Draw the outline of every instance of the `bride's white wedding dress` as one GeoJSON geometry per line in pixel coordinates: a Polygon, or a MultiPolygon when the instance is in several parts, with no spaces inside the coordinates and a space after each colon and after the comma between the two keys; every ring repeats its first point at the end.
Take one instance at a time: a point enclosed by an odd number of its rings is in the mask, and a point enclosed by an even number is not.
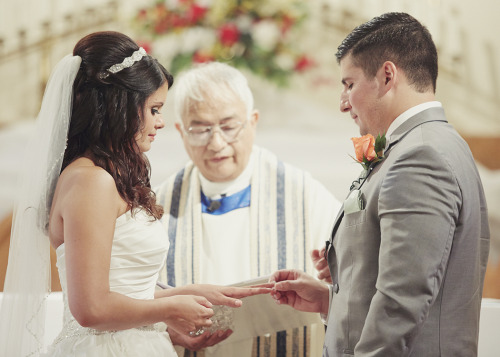
{"type": "MultiPolygon", "coordinates": [[[[158,274],[165,262],[168,249],[168,239],[160,221],[150,222],[151,218],[140,210],[133,218],[130,211],[117,218],[112,247],[111,260],[109,279],[111,291],[117,292],[136,299],[153,299],[158,274]]],[[[118,331],[101,331],[80,326],[71,313],[68,305],[66,271],[65,248],[63,243],[57,249],[57,265],[63,293],[64,305],[64,318],[62,331],[49,348],[46,356],[143,356],[177,357],[176,353],[162,323],[154,325],[118,331]]]]}

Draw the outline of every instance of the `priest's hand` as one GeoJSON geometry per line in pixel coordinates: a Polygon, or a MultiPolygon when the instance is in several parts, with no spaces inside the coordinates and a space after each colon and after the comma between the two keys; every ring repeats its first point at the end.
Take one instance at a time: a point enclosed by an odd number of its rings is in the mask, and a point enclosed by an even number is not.
{"type": "Polygon", "coordinates": [[[233,331],[229,329],[225,331],[221,330],[217,331],[212,334],[208,331],[207,331],[200,335],[191,337],[184,334],[178,332],[174,329],[169,327],[167,331],[169,334],[173,344],[181,346],[191,351],[198,351],[207,347],[213,346],[221,342],[229,337],[233,332],[233,331]]]}
{"type": "Polygon", "coordinates": [[[311,256],[315,269],[318,271],[317,278],[327,283],[332,283],[332,281],[327,261],[324,256],[325,252],[325,246],[321,250],[315,249],[311,251],[311,256]]]}
{"type": "Polygon", "coordinates": [[[278,304],[285,304],[290,306],[299,311],[312,312],[327,314],[329,307],[329,288],[327,284],[299,270],[280,270],[271,275],[269,282],[275,283],[271,295],[278,304]]]}

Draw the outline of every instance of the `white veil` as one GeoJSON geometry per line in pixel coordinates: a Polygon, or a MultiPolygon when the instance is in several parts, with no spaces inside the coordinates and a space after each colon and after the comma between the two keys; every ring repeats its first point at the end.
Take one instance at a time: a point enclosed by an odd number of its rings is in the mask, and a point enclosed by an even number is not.
{"type": "Polygon", "coordinates": [[[10,244],[9,258],[4,289],[3,300],[0,310],[0,356],[36,356],[44,350],[43,344],[45,323],[45,301],[50,291],[50,245],[46,230],[53,195],[63,160],[71,113],[73,84],[81,63],[81,57],[67,55],[54,68],[45,91],[40,112],[37,119],[35,135],[28,146],[20,178],[22,182],[14,212],[10,244]]]}

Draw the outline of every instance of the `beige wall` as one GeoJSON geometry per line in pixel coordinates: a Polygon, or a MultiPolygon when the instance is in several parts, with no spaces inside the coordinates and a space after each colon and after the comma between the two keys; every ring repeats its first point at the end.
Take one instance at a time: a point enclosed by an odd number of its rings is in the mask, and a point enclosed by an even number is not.
{"type": "Polygon", "coordinates": [[[26,0],[16,1],[0,0],[0,108],[0,127],[19,120],[33,120],[39,109],[43,88],[52,68],[58,60],[71,51],[77,40],[87,33],[99,30],[113,30],[128,32],[128,20],[137,7],[146,2],[135,0],[107,1],[95,0],[26,0]]]}
{"type": "MultiPolygon", "coordinates": [[[[326,0],[309,0],[312,5],[314,15],[300,41],[317,54],[323,56],[324,72],[331,82],[338,81],[334,72],[338,69],[332,57],[339,40],[355,25],[385,11],[408,11],[429,27],[440,50],[440,76],[438,86],[438,97],[445,105],[451,121],[463,133],[474,135],[500,135],[500,121],[497,117],[500,107],[500,42],[497,38],[500,27],[496,16],[500,11],[500,2],[493,0],[459,1],[447,0],[326,0]]],[[[111,29],[122,31],[133,35],[129,27],[131,15],[141,6],[152,4],[154,0],[124,0],[118,1],[82,0],[78,1],[56,0],[30,0],[16,1],[0,0],[0,76],[2,85],[0,89],[0,125],[22,119],[31,119],[36,115],[44,79],[56,61],[64,54],[70,52],[76,40],[84,34],[92,30],[111,29]],[[51,43],[52,54],[42,60],[38,52],[1,60],[2,54],[18,50],[21,40],[20,31],[25,31],[25,44],[38,42],[49,34],[67,34],[64,38],[51,43]],[[99,20],[111,17],[116,21],[99,24],[99,20]],[[44,22],[50,22],[50,27],[44,27],[44,22]],[[72,31],[75,36],[67,36],[72,31]]],[[[322,100],[325,105],[329,105],[333,86],[326,86],[311,95],[308,87],[304,88],[304,96],[308,93],[316,100],[322,100]]]]}

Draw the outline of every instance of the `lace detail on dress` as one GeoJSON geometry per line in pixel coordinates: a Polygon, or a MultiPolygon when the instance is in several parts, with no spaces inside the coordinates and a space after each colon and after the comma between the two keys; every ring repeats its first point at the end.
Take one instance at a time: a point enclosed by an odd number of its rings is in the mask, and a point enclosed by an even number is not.
{"type": "MultiPolygon", "coordinates": [[[[60,342],[68,338],[74,337],[91,336],[96,336],[116,333],[122,330],[103,331],[81,326],[74,320],[70,320],[63,328],[61,332],[54,341],[53,344],[55,346],[60,342]]],[[[130,330],[150,332],[155,331],[155,332],[159,331],[156,325],[147,325],[149,326],[136,327],[130,330]]]]}
{"type": "MultiPolygon", "coordinates": [[[[76,337],[88,336],[92,335],[96,336],[98,335],[113,334],[118,332],[122,330],[109,330],[111,331],[103,330],[98,330],[91,328],[82,327],[76,320],[69,320],[65,325],[60,333],[53,343],[53,346],[55,346],[62,341],[69,338],[76,337]]],[[[156,325],[149,325],[130,329],[133,330],[148,332],[155,332],[159,331],[156,325]]]]}

